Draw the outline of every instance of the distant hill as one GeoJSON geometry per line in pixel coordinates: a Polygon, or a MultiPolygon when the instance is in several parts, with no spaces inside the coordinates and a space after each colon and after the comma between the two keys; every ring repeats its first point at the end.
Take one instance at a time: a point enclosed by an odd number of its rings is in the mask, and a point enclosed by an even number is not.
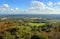
{"type": "Polygon", "coordinates": [[[5,17],[6,17],[10,18],[8,17],[12,18],[16,18],[27,17],[36,17],[41,18],[39,17],[50,19],[58,19],[59,21],[60,17],[60,14],[7,14],[3,15],[0,15],[0,18],[5,17]]]}

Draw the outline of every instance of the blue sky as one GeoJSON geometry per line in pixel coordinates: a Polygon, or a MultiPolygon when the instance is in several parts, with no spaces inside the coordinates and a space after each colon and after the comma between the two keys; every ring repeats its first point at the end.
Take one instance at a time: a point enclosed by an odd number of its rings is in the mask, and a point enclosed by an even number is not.
{"type": "MultiPolygon", "coordinates": [[[[24,10],[25,8],[26,10],[29,6],[29,3],[33,0],[0,0],[0,5],[6,4],[10,4],[8,5],[12,7],[10,8],[16,8],[17,7],[24,10]]],[[[50,1],[55,2],[56,2],[60,1],[60,0],[36,0],[39,1],[46,3],[50,1]]]]}
{"type": "Polygon", "coordinates": [[[12,7],[10,8],[16,8],[17,7],[21,9],[27,9],[29,4],[32,0],[0,0],[0,5],[6,4],[10,4],[8,5],[12,7]]]}
{"type": "Polygon", "coordinates": [[[19,13],[28,14],[38,14],[36,13],[41,14],[43,14],[41,13],[46,14],[60,14],[60,10],[59,12],[60,8],[60,0],[0,0],[0,15],[2,13],[6,14],[4,13],[8,14],[6,13],[11,14],[21,14],[19,13]],[[55,11],[55,9],[56,9],[56,10],[55,11]]]}

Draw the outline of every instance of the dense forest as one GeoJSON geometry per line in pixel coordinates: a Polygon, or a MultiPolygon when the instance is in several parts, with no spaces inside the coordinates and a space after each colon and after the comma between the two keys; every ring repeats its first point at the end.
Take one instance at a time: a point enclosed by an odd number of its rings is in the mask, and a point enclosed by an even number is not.
{"type": "Polygon", "coordinates": [[[45,19],[41,18],[43,17],[38,18],[34,17],[36,18],[33,18],[29,17],[31,18],[27,17],[29,18],[25,17],[27,18],[22,17],[19,19],[13,18],[15,19],[5,18],[7,17],[3,18],[0,18],[0,39],[60,39],[60,20],[48,19],[47,18],[45,19]]]}

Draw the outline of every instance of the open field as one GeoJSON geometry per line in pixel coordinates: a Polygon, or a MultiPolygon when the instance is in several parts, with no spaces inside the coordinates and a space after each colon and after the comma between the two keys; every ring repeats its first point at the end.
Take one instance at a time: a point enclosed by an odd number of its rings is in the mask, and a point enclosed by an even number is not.
{"type": "Polygon", "coordinates": [[[41,26],[45,25],[45,23],[27,23],[31,26],[41,26]]]}

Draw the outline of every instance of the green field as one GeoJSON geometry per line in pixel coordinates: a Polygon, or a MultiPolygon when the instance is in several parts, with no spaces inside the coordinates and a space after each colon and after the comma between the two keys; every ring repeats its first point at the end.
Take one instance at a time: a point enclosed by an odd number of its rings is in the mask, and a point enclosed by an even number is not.
{"type": "Polygon", "coordinates": [[[41,26],[42,26],[46,24],[47,23],[27,23],[31,26],[38,26],[36,27],[41,26]]]}

